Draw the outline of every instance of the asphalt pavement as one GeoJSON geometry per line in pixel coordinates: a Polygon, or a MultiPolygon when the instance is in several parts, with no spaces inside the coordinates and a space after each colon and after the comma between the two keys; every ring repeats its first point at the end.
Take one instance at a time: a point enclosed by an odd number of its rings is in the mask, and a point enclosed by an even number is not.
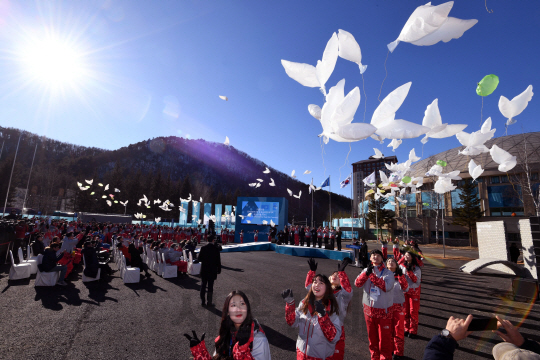
{"type": "MultiPolygon", "coordinates": [[[[195,330],[200,334],[205,333],[209,350],[213,352],[213,339],[217,336],[224,298],[233,289],[243,290],[249,297],[254,315],[262,325],[270,343],[272,359],[295,359],[295,345],[297,332],[286,324],[284,316],[284,303],[280,295],[283,289],[292,287],[297,304],[305,295],[304,282],[308,270],[307,259],[279,254],[272,251],[222,253],[223,270],[215,284],[214,295],[215,308],[202,308],[199,299],[200,277],[188,276],[172,279],[162,279],[155,274],[137,284],[123,284],[117,271],[107,282],[82,284],[80,270],[69,277],[67,287],[34,288],[34,277],[29,280],[8,281],[8,265],[0,268],[0,300],[1,318],[0,359],[53,359],[57,360],[85,358],[94,359],[191,359],[188,343],[182,334],[195,330]]],[[[441,260],[433,264],[428,262],[423,269],[419,338],[405,340],[405,355],[410,359],[421,359],[425,347],[430,338],[444,328],[449,316],[465,317],[469,314],[490,316],[494,313],[502,314],[513,322],[523,321],[522,331],[533,339],[540,340],[540,306],[511,300],[507,297],[511,281],[510,277],[497,274],[470,275],[459,272],[458,268],[466,261],[441,260]]],[[[361,291],[353,286],[354,296],[345,322],[346,340],[345,359],[369,359],[367,336],[361,303],[361,291]]],[[[490,332],[478,332],[459,343],[454,359],[492,358],[491,349],[500,339],[490,332]]],[[[329,274],[338,268],[336,260],[317,259],[319,272],[329,274]]],[[[361,269],[349,266],[346,270],[352,284],[361,269]]]]}

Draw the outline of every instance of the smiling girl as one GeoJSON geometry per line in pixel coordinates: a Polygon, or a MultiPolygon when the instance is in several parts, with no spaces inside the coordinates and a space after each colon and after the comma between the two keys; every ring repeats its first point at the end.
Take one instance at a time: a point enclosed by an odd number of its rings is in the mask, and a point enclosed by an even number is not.
{"type": "Polygon", "coordinates": [[[336,344],[340,338],[341,332],[341,323],[339,317],[339,307],[332,290],[332,286],[329,280],[325,275],[317,274],[313,279],[307,295],[296,309],[292,290],[288,289],[282,292],[282,296],[286,302],[286,319],[288,326],[299,328],[299,333],[296,344],[297,360],[305,359],[316,360],[333,359],[336,344]]]}
{"type": "Polygon", "coordinates": [[[213,357],[209,354],[204,341],[205,334],[202,334],[200,341],[193,330],[193,337],[187,334],[183,334],[190,342],[190,347],[194,360],[271,360],[269,345],[266,337],[259,323],[252,317],[250,304],[246,295],[242,291],[236,290],[228,295],[223,306],[222,317],[219,333],[219,335],[215,340],[215,345],[216,349],[213,357]]]}

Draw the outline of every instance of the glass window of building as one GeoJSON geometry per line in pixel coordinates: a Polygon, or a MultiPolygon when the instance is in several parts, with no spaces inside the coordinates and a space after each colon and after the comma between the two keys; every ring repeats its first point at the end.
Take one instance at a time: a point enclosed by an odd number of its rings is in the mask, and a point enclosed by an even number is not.
{"type": "Polygon", "coordinates": [[[492,176],[491,179],[491,183],[494,184],[499,184],[500,182],[499,176],[492,176]]]}
{"type": "Polygon", "coordinates": [[[510,182],[508,180],[508,176],[506,175],[502,175],[500,178],[500,182],[502,183],[506,183],[510,182]]]}
{"type": "Polygon", "coordinates": [[[536,171],[534,174],[533,172],[530,176],[531,180],[537,180],[539,179],[538,174],[536,171]]]}
{"type": "Polygon", "coordinates": [[[524,215],[523,205],[521,201],[522,194],[520,185],[506,185],[502,186],[487,186],[488,194],[488,198],[491,216],[512,216],[512,214],[518,215],[524,215]]]}

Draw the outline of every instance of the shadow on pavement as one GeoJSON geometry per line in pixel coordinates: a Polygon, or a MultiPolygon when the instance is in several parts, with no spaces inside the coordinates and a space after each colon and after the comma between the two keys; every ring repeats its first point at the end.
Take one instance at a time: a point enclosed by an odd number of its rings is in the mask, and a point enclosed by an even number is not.
{"type": "Polygon", "coordinates": [[[124,285],[129,288],[138,296],[140,296],[137,291],[140,290],[144,290],[150,293],[156,293],[158,289],[164,292],[167,292],[167,290],[155,285],[155,280],[151,277],[147,277],[149,278],[144,278],[138,283],[129,283],[124,285]]]}
{"type": "Polygon", "coordinates": [[[227,266],[223,266],[223,264],[221,268],[227,270],[238,272],[244,272],[244,269],[236,268],[229,267],[227,266]]]}
{"type": "Polygon", "coordinates": [[[296,340],[290,338],[266,325],[262,324],[263,329],[267,337],[269,343],[272,345],[285,350],[296,352],[296,340]]]}
{"type": "Polygon", "coordinates": [[[67,305],[78,306],[82,305],[83,303],[96,304],[96,303],[92,301],[82,300],[79,295],[81,291],[72,284],[69,284],[64,287],[57,286],[35,287],[36,294],[34,300],[42,302],[43,307],[51,310],[58,311],[63,309],[62,302],[67,305]]]}

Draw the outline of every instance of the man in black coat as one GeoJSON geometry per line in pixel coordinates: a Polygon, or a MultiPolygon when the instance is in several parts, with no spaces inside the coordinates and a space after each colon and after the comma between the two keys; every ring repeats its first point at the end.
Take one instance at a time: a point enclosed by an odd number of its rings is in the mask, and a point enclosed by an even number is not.
{"type": "Polygon", "coordinates": [[[215,236],[211,235],[209,238],[209,243],[201,248],[199,255],[199,261],[201,264],[201,286],[200,295],[203,307],[207,305],[209,306],[213,306],[212,300],[214,279],[215,281],[217,279],[217,275],[221,273],[221,263],[219,250],[215,243],[215,236]],[[206,286],[208,285],[207,301],[205,303],[206,286]]]}

